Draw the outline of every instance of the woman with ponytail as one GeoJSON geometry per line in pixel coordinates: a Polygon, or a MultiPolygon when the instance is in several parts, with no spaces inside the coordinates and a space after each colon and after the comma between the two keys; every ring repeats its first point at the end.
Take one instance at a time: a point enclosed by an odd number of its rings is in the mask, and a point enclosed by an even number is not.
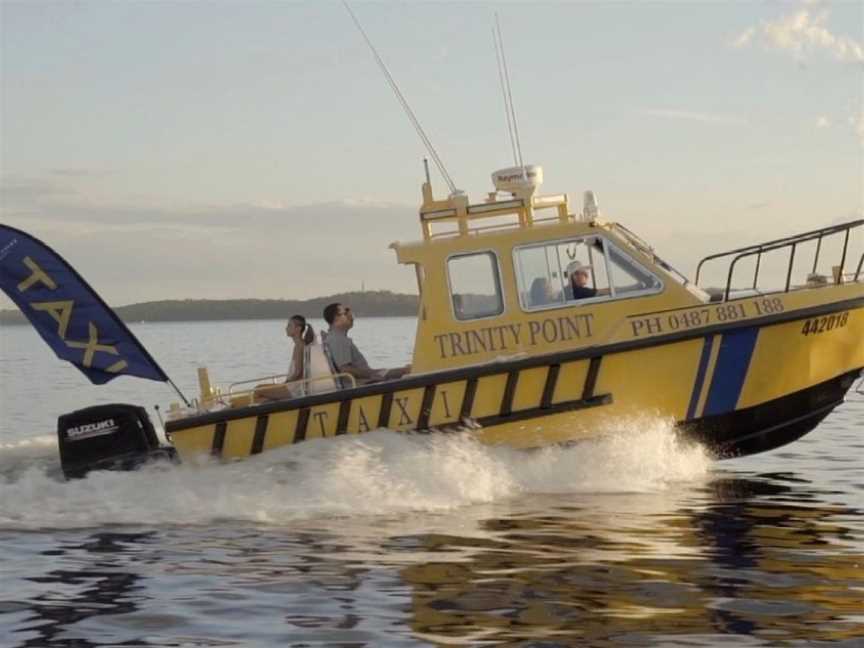
{"type": "Polygon", "coordinates": [[[307,324],[304,315],[293,315],[286,324],[286,335],[292,339],[294,345],[292,355],[285,383],[280,385],[259,385],[255,390],[255,400],[277,400],[301,395],[302,391],[299,385],[290,385],[304,379],[304,371],[305,347],[315,342],[315,333],[311,326],[307,324]]]}

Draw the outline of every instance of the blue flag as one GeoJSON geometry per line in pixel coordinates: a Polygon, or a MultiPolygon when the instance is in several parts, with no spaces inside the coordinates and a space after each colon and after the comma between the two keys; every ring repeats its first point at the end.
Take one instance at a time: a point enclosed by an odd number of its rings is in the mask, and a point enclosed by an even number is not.
{"type": "Polygon", "coordinates": [[[167,376],[126,326],[71,266],[49,247],[24,232],[0,224],[0,287],[19,308],[58,357],[75,365],[95,384],[103,384],[119,376],[126,375],[161,381],[169,381],[167,376]]]}

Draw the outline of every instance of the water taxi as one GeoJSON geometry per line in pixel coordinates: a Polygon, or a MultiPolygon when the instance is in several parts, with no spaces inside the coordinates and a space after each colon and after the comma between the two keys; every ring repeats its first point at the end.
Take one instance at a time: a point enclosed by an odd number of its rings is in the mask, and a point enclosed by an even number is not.
{"type": "Polygon", "coordinates": [[[625,226],[602,219],[592,192],[586,192],[581,211],[574,214],[567,195],[539,195],[543,168],[527,165],[493,173],[494,190],[478,203],[457,191],[445,199],[434,198],[427,168],[419,214],[422,237],[418,241],[391,244],[399,263],[414,267],[420,299],[411,374],[399,379],[357,386],[335,372],[319,345],[311,345],[307,377],[296,386],[299,396],[258,403],[254,387],[262,378],[242,379],[225,389],[214,389],[206,369],[199,372],[201,394],[191,408],[173,404],[164,430],[183,460],[206,454],[230,461],[307,440],[362,433],[381,428],[402,432],[466,431],[484,443],[530,448],[591,439],[615,429],[615,421],[645,414],[673,420],[682,433],[705,444],[719,458],[762,452],[792,442],[811,430],[840,403],[864,367],[864,257],[851,252],[864,229],[863,219],[710,255],[700,263],[693,282],[679,273],[625,226]],[[700,276],[711,264],[725,264],[726,285],[710,290],[700,288],[700,276]],[[785,282],[766,288],[764,264],[780,255],[786,264],[785,282]]]}

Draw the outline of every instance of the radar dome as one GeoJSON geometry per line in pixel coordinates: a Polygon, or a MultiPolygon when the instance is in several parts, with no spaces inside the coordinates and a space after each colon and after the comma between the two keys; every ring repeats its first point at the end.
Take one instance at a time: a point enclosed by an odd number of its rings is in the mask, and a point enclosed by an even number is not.
{"type": "Polygon", "coordinates": [[[523,167],[512,167],[503,169],[493,172],[492,177],[493,183],[497,191],[516,193],[527,190],[533,192],[543,181],[543,171],[541,166],[537,165],[526,165],[523,167]]]}

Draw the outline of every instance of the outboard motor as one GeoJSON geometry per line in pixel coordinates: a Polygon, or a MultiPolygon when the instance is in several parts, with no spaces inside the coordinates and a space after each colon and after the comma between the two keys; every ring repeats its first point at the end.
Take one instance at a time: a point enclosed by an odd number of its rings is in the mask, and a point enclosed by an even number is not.
{"type": "Polygon", "coordinates": [[[175,463],[179,462],[174,448],[160,445],[156,432],[145,409],[139,406],[127,404],[109,404],[93,406],[60,416],[58,420],[58,440],[62,470],[67,479],[80,478],[92,470],[133,470],[150,459],[166,459],[175,463]]]}

